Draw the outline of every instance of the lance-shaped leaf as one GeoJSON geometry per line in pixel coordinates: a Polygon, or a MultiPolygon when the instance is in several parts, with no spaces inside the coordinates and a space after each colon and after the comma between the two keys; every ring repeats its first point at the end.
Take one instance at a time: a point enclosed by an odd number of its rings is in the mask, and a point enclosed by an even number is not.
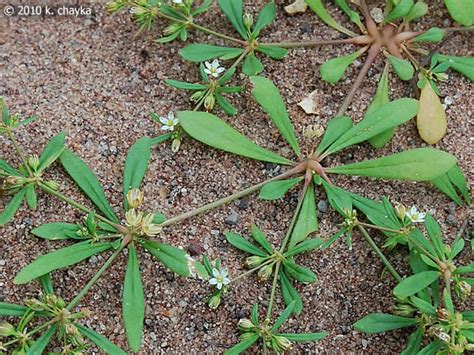
{"type": "Polygon", "coordinates": [[[340,116],[342,117],[337,117],[329,121],[327,126],[326,131],[317,149],[316,148],[316,153],[319,155],[326,151],[326,149],[330,146],[342,136],[350,129],[353,127],[352,119],[346,116],[340,116]]]}
{"type": "Polygon", "coordinates": [[[270,58],[279,60],[284,58],[288,52],[288,50],[287,49],[275,46],[265,45],[258,45],[255,50],[264,54],[270,57],[270,58]]]}
{"type": "Polygon", "coordinates": [[[305,240],[294,247],[290,250],[285,253],[285,256],[290,257],[291,257],[298,254],[307,252],[316,249],[320,247],[324,244],[324,240],[320,238],[315,238],[313,239],[305,240]]]}
{"type": "Polygon", "coordinates": [[[243,352],[253,345],[260,337],[258,334],[250,335],[247,339],[243,340],[229,349],[224,352],[225,355],[235,355],[239,354],[243,352]]]}
{"type": "Polygon", "coordinates": [[[285,272],[287,272],[289,276],[290,276],[296,280],[305,283],[311,283],[316,282],[317,278],[316,274],[314,272],[307,268],[301,266],[288,259],[287,259],[283,261],[283,263],[285,272]]]}
{"type": "Polygon", "coordinates": [[[424,271],[411,276],[401,281],[395,288],[393,292],[395,296],[402,298],[414,295],[421,290],[427,287],[440,278],[440,273],[437,271],[424,271]]]}
{"type": "Polygon", "coordinates": [[[252,35],[252,37],[257,38],[263,28],[271,24],[275,18],[276,16],[276,6],[274,2],[270,2],[263,7],[259,14],[256,22],[253,28],[252,35]]]}
{"type": "Polygon", "coordinates": [[[426,84],[422,89],[419,101],[420,106],[417,116],[417,127],[421,138],[429,144],[435,144],[443,138],[447,131],[447,123],[446,114],[442,105],[439,97],[430,84],[426,84]]]}
{"type": "Polygon", "coordinates": [[[215,93],[214,96],[217,104],[221,107],[224,112],[230,116],[235,116],[237,113],[237,109],[225,98],[220,94],[219,93],[215,93]]]}
{"type": "Polygon", "coordinates": [[[445,35],[445,31],[439,28],[435,27],[434,27],[429,29],[429,30],[418,36],[413,39],[414,42],[420,42],[435,43],[439,42],[443,39],[445,35]]]}
{"type": "Polygon", "coordinates": [[[408,61],[404,59],[396,57],[390,54],[387,54],[387,57],[394,70],[399,77],[400,79],[405,81],[409,80],[413,77],[414,73],[414,69],[411,63],[408,61]]]}
{"type": "Polygon", "coordinates": [[[394,21],[403,17],[407,15],[410,11],[414,4],[414,0],[400,0],[398,3],[392,10],[385,19],[383,23],[388,23],[394,21]]]}
{"type": "Polygon", "coordinates": [[[451,64],[450,68],[454,69],[464,75],[472,81],[474,81],[474,57],[467,57],[453,56],[439,55],[438,58],[441,62],[449,61],[451,64]]]}
{"type": "Polygon", "coordinates": [[[354,324],[354,328],[359,331],[364,333],[371,334],[379,333],[411,326],[417,324],[417,319],[411,318],[407,318],[393,315],[389,314],[379,313],[374,313],[366,316],[358,321],[354,324]]]}
{"type": "Polygon", "coordinates": [[[355,11],[350,8],[346,1],[347,0],[335,0],[336,5],[347,15],[352,22],[356,24],[359,28],[363,29],[364,27],[361,21],[359,14],[355,11]]]}
{"type": "Polygon", "coordinates": [[[130,189],[139,188],[148,168],[151,152],[151,139],[147,137],[142,137],[135,142],[129,150],[126,159],[124,172],[123,191],[125,205],[128,210],[128,204],[126,196],[130,189]]]}
{"type": "Polygon", "coordinates": [[[180,275],[188,278],[191,274],[189,267],[189,263],[187,253],[183,250],[166,244],[153,241],[146,241],[143,245],[150,253],[163,263],[166,267],[180,275]]]}
{"type": "Polygon", "coordinates": [[[24,306],[2,302],[0,302],[0,315],[5,316],[15,316],[19,317],[23,316],[26,311],[30,308],[24,306]]]}
{"type": "Polygon", "coordinates": [[[295,302],[293,302],[288,305],[276,320],[274,323],[274,324],[271,329],[273,331],[274,331],[278,330],[285,321],[290,317],[293,312],[295,304],[295,302]]]}
{"type": "Polygon", "coordinates": [[[42,354],[45,349],[51,340],[57,329],[57,325],[51,325],[44,334],[33,343],[31,347],[27,350],[26,355],[33,355],[42,354]]]}
{"type": "Polygon", "coordinates": [[[428,181],[446,172],[456,164],[456,160],[452,155],[440,150],[429,148],[419,148],[384,157],[351,164],[334,167],[325,170],[332,173],[373,177],[389,179],[409,180],[416,181],[428,181]]]}
{"type": "Polygon", "coordinates": [[[309,6],[318,16],[324,23],[340,32],[345,34],[351,37],[355,37],[356,35],[355,33],[347,29],[334,20],[324,6],[321,0],[306,0],[306,2],[309,6]]]}
{"type": "Polygon", "coordinates": [[[218,58],[224,60],[235,58],[242,54],[245,50],[241,48],[224,47],[206,44],[190,44],[179,50],[180,56],[187,60],[192,62],[199,63],[208,60],[218,58]]]}
{"type": "Polygon", "coordinates": [[[28,206],[32,209],[36,209],[37,205],[37,196],[35,190],[35,186],[32,184],[28,184],[25,188],[25,199],[28,206]]]}
{"type": "Polygon", "coordinates": [[[297,291],[292,285],[290,280],[282,270],[280,273],[280,282],[282,295],[285,305],[289,305],[294,302],[294,308],[293,310],[295,314],[300,314],[303,308],[303,303],[301,297],[297,291]]]}
{"type": "Polygon", "coordinates": [[[466,203],[470,204],[471,200],[466,178],[459,167],[456,165],[447,171],[448,172],[437,177],[431,181],[432,184],[452,199],[459,205],[463,205],[463,201],[459,195],[460,194],[466,203]]]}
{"type": "Polygon", "coordinates": [[[281,336],[282,336],[293,342],[308,342],[321,340],[325,338],[328,334],[327,332],[320,332],[316,333],[299,333],[295,334],[289,333],[285,333],[275,334],[281,336]]]}
{"type": "Polygon", "coordinates": [[[348,130],[342,135],[327,149],[325,153],[328,154],[334,153],[347,147],[367,140],[389,129],[402,124],[406,122],[416,115],[419,106],[417,100],[406,98],[402,98],[383,105],[366,115],[362,121],[348,130]]]}
{"type": "Polygon", "coordinates": [[[418,19],[426,15],[428,11],[428,5],[422,1],[417,1],[412,7],[408,13],[405,17],[404,20],[408,22],[418,19]]]}
{"type": "Polygon", "coordinates": [[[294,130],[293,126],[288,115],[283,99],[280,94],[278,89],[271,80],[261,77],[254,76],[250,78],[254,86],[252,94],[255,99],[269,115],[275,125],[297,155],[300,156],[301,152],[294,130]]]}
{"type": "MultiPolygon", "coordinates": [[[[386,65],[380,79],[376,93],[374,98],[371,103],[367,109],[367,114],[375,112],[377,109],[386,104],[390,102],[388,91],[389,90],[388,83],[388,66],[386,65]]],[[[376,148],[380,148],[390,141],[393,136],[394,132],[394,128],[391,128],[369,139],[369,143],[376,148]]]]}
{"type": "Polygon", "coordinates": [[[101,186],[98,180],[83,160],[78,157],[68,149],[65,149],[61,155],[60,160],[64,168],[80,188],[84,192],[106,217],[115,222],[119,222],[112,208],[109,204],[101,186]]]}
{"type": "Polygon", "coordinates": [[[48,167],[57,159],[58,159],[61,154],[65,148],[64,144],[65,140],[65,132],[61,132],[51,139],[43,151],[39,159],[39,163],[38,172],[42,172],[48,167]]]}
{"type": "Polygon", "coordinates": [[[261,147],[257,145],[230,126],[219,118],[211,114],[205,112],[185,111],[179,111],[177,116],[183,129],[193,138],[215,148],[246,157],[258,160],[281,164],[290,165],[291,161],[261,147]]]}
{"type": "Polygon", "coordinates": [[[129,248],[129,255],[127,267],[124,280],[122,307],[122,313],[128,341],[130,347],[134,352],[138,352],[141,345],[145,308],[144,293],[141,278],[138,259],[135,248],[132,243],[129,248]]]}
{"type": "Polygon", "coordinates": [[[454,20],[462,25],[467,26],[472,26],[474,23],[474,2],[470,0],[443,0],[450,14],[454,20]]]}
{"type": "Polygon", "coordinates": [[[80,225],[68,223],[61,222],[45,223],[39,227],[35,228],[30,232],[36,236],[44,239],[53,240],[60,240],[73,238],[75,239],[80,237],[76,233],[82,228],[80,225]]]}
{"type": "Polygon", "coordinates": [[[171,138],[173,134],[173,132],[169,132],[169,133],[164,134],[152,139],[151,138],[151,142],[152,146],[162,143],[171,138]]]}
{"type": "Polygon", "coordinates": [[[0,172],[4,171],[5,172],[10,175],[15,176],[19,176],[20,174],[21,173],[6,162],[5,161],[0,159],[0,172]]]}
{"type": "Polygon", "coordinates": [[[50,272],[39,277],[38,280],[40,283],[42,289],[45,294],[54,294],[54,290],[52,278],[50,272]]]}
{"type": "Polygon", "coordinates": [[[246,239],[235,233],[229,232],[225,232],[225,235],[228,242],[236,248],[251,254],[263,257],[269,256],[266,253],[256,246],[248,241],[246,239]]]}
{"type": "Polygon", "coordinates": [[[242,68],[243,73],[249,76],[254,76],[260,74],[264,69],[264,67],[260,60],[256,57],[254,53],[249,53],[246,57],[244,62],[242,68]]]}
{"type": "Polygon", "coordinates": [[[265,184],[262,188],[259,195],[259,199],[269,200],[273,200],[281,198],[292,188],[297,184],[303,180],[303,177],[297,177],[297,178],[275,181],[265,184]]]}
{"type": "Polygon", "coordinates": [[[80,243],[54,251],[50,253],[39,256],[36,260],[22,269],[14,279],[14,283],[19,284],[23,284],[28,282],[54,270],[76,264],[91,256],[102,252],[112,247],[112,243],[92,243],[89,241],[85,241],[80,243]]]}
{"type": "Polygon", "coordinates": [[[310,184],[307,189],[304,198],[298,217],[297,221],[293,230],[291,238],[288,247],[290,249],[302,241],[307,238],[310,233],[317,231],[318,227],[317,214],[317,210],[316,206],[314,188],[313,184],[310,184]]]}
{"type": "Polygon", "coordinates": [[[26,193],[26,189],[22,189],[13,196],[13,197],[10,201],[5,207],[4,211],[0,214],[0,226],[3,226],[13,219],[13,218],[15,214],[19,208],[26,193]]]}
{"type": "Polygon", "coordinates": [[[206,85],[191,83],[174,80],[170,79],[166,79],[165,82],[169,85],[173,87],[178,89],[189,90],[206,90],[207,86],[206,85]]]}
{"type": "Polygon", "coordinates": [[[106,338],[100,334],[91,329],[76,323],[75,326],[78,328],[79,332],[85,336],[102,350],[109,354],[126,355],[126,352],[111,342],[106,338]]]}
{"type": "Polygon", "coordinates": [[[348,192],[324,181],[322,183],[327,195],[327,197],[331,206],[342,215],[346,215],[346,210],[352,211],[352,200],[351,196],[348,192]]]}
{"type": "Polygon", "coordinates": [[[247,39],[248,37],[246,28],[243,22],[243,4],[242,0],[218,0],[218,3],[221,9],[233,26],[242,37],[242,38],[247,39]]]}
{"type": "Polygon", "coordinates": [[[331,83],[335,83],[339,81],[342,77],[350,64],[351,64],[360,56],[359,52],[356,52],[336,58],[331,59],[327,61],[321,66],[320,71],[322,79],[327,82],[331,83]]]}
{"type": "Polygon", "coordinates": [[[266,236],[264,232],[258,228],[255,224],[251,224],[251,234],[253,238],[267,253],[271,254],[273,253],[273,249],[271,245],[268,241],[266,236]]]}

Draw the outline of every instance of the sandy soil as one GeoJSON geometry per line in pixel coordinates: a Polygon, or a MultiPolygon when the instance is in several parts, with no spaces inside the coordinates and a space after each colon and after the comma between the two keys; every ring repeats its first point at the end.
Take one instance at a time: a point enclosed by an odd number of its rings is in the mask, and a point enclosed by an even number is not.
{"type": "MultiPolygon", "coordinates": [[[[13,112],[20,112],[23,117],[38,115],[41,119],[21,131],[19,139],[29,152],[37,154],[52,136],[62,130],[68,132],[67,144],[93,168],[113,206],[121,207],[121,185],[124,159],[130,145],[139,137],[160,135],[159,127],[148,118],[150,110],[161,114],[191,107],[186,94],[165,86],[164,78],[198,81],[197,67],[182,60],[176,53],[183,43],[160,45],[153,43],[162,25],[150,33],[135,37],[137,29],[126,14],[111,16],[97,3],[91,17],[20,18],[0,16],[0,95],[5,97],[13,112]]],[[[369,336],[358,334],[350,325],[372,311],[389,311],[394,283],[390,277],[381,278],[382,265],[361,238],[355,233],[352,251],[341,241],[328,251],[313,253],[300,258],[301,263],[317,272],[320,280],[315,284],[297,286],[303,297],[305,308],[301,316],[288,322],[284,331],[308,332],[326,330],[331,334],[322,342],[295,346],[294,352],[367,353],[394,353],[403,349],[407,332],[369,336]]],[[[204,352],[217,353],[237,342],[236,324],[239,318],[248,316],[253,302],[267,305],[270,286],[261,287],[253,277],[235,286],[218,311],[212,312],[206,307],[207,285],[176,277],[142,251],[140,255],[147,304],[142,354],[158,352],[177,353],[204,352]]],[[[155,148],[144,184],[148,207],[172,216],[242,189],[271,175],[274,167],[216,151],[188,139],[175,156],[167,145],[155,148]]],[[[185,248],[197,243],[211,258],[220,257],[234,275],[242,270],[244,255],[227,245],[222,232],[229,230],[245,234],[254,221],[278,244],[284,233],[296,203],[296,194],[291,194],[283,200],[272,203],[258,201],[254,196],[167,229],[163,237],[165,241],[185,248]],[[240,215],[237,225],[229,226],[224,222],[232,209],[240,215]]],[[[325,124],[335,113],[357,71],[352,66],[341,85],[330,85],[320,81],[319,66],[327,59],[351,51],[350,46],[294,50],[281,62],[264,59],[266,69],[264,75],[274,80],[284,96],[297,131],[301,133],[306,124],[325,124]],[[308,116],[296,105],[304,96],[318,88],[319,114],[308,116]]],[[[59,247],[61,243],[41,241],[30,234],[32,228],[51,221],[80,221],[82,214],[46,195],[41,195],[38,210],[32,212],[23,206],[13,222],[0,230],[0,301],[17,302],[37,295],[38,284],[15,286],[12,281],[15,274],[36,256],[59,247]]],[[[452,239],[455,232],[470,214],[468,209],[454,206],[449,199],[426,184],[375,181],[366,179],[338,177],[337,184],[368,197],[388,196],[392,200],[431,211],[441,224],[447,238],[452,239]]],[[[473,103],[472,84],[465,78],[452,72],[449,83],[439,86],[442,93],[455,101],[448,109],[449,133],[437,146],[455,155],[470,181],[473,177],[471,140],[473,103]]],[[[123,254],[81,303],[93,311],[91,326],[122,347],[127,348],[121,320],[121,288],[126,258],[123,254]]],[[[242,97],[232,96],[231,100],[240,111],[237,117],[229,118],[217,110],[221,117],[263,146],[281,151],[285,144],[266,116],[250,98],[249,83],[243,80],[246,90],[242,97]]],[[[338,34],[324,26],[310,13],[289,18],[282,9],[290,1],[277,1],[279,10],[277,22],[261,36],[270,41],[290,39],[337,38],[338,34]]],[[[346,150],[329,163],[357,161],[424,145],[418,136],[414,123],[410,122],[397,130],[396,136],[388,146],[378,151],[365,144],[346,150]]],[[[57,293],[70,300],[107,258],[107,254],[53,274],[57,293]]],[[[358,121],[373,91],[383,65],[380,61],[369,73],[369,79],[360,91],[349,114],[358,121]]],[[[469,34],[452,34],[440,49],[444,53],[467,55],[472,46],[469,34]]],[[[62,191],[84,203],[90,204],[57,166],[49,172],[50,177],[60,180],[62,191]]],[[[418,26],[451,25],[438,0],[430,6],[435,10],[418,26]]],[[[329,210],[320,217],[320,235],[326,238],[336,231],[340,218],[329,210]]],[[[223,16],[215,9],[201,18],[205,25],[233,33],[223,16]]],[[[411,95],[411,87],[392,77],[390,96],[394,98],[411,95]]],[[[18,164],[9,141],[1,138],[0,153],[4,160],[18,164]]],[[[404,251],[394,251],[389,257],[402,271],[406,261],[404,251]]],[[[221,42],[193,32],[191,41],[221,42]]],[[[276,309],[283,309],[278,296],[276,309]]]]}

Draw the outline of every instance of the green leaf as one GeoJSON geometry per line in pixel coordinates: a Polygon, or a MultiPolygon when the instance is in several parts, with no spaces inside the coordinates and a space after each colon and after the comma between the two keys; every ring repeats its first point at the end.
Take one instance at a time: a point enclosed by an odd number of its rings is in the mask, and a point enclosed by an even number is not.
{"type": "Polygon", "coordinates": [[[186,277],[189,277],[191,274],[188,263],[187,253],[183,250],[166,244],[153,241],[145,241],[143,245],[149,252],[159,260],[168,268],[179,275],[186,277]]]}
{"type": "Polygon", "coordinates": [[[49,223],[44,224],[39,227],[35,228],[30,232],[36,236],[44,239],[51,240],[60,240],[74,238],[76,234],[82,227],[79,225],[69,223],[57,222],[49,223]]]}
{"type": "Polygon", "coordinates": [[[396,57],[390,54],[387,54],[387,57],[394,70],[401,80],[407,81],[412,79],[412,78],[414,74],[414,69],[411,63],[408,61],[404,59],[396,57]]]}
{"type": "Polygon", "coordinates": [[[442,348],[444,343],[440,340],[436,340],[430,343],[419,351],[416,355],[432,355],[437,354],[440,349],[442,348]]]}
{"type": "Polygon", "coordinates": [[[297,184],[303,180],[303,176],[295,178],[270,182],[264,185],[261,190],[258,197],[264,200],[275,200],[281,198],[292,188],[297,184]]]}
{"type": "Polygon", "coordinates": [[[307,252],[316,249],[320,247],[324,244],[324,240],[320,238],[316,238],[312,239],[306,240],[298,244],[290,250],[284,254],[286,255],[284,256],[291,257],[298,254],[307,252]]]}
{"type": "Polygon", "coordinates": [[[254,334],[245,340],[242,341],[237,344],[223,353],[226,355],[232,355],[239,354],[243,352],[254,344],[260,337],[258,334],[254,334]]]}
{"type": "Polygon", "coordinates": [[[364,333],[371,334],[380,333],[392,330],[403,328],[417,324],[417,319],[409,318],[402,317],[389,314],[379,313],[374,313],[368,315],[355,323],[354,328],[359,331],[364,333]]]}
{"type": "Polygon", "coordinates": [[[327,169],[327,172],[340,174],[355,175],[391,179],[407,180],[418,181],[428,181],[441,174],[447,171],[456,163],[456,159],[448,153],[431,148],[419,148],[384,157],[327,169]]]}
{"type": "Polygon", "coordinates": [[[275,46],[265,45],[258,45],[255,49],[255,50],[264,54],[268,56],[273,59],[279,60],[284,58],[287,55],[288,51],[287,49],[275,46]]]}
{"type": "Polygon", "coordinates": [[[400,125],[406,122],[412,118],[417,114],[419,106],[417,100],[406,98],[402,98],[383,105],[371,112],[366,114],[363,120],[344,133],[326,150],[325,154],[330,154],[341,150],[347,147],[367,140],[389,129],[400,125]]]}
{"type": "Polygon", "coordinates": [[[119,222],[112,208],[109,204],[101,186],[98,180],[83,160],[82,160],[69,150],[65,149],[60,157],[60,161],[67,172],[81,189],[91,200],[107,218],[114,222],[119,222]]]}
{"type": "Polygon", "coordinates": [[[257,303],[252,306],[251,317],[251,319],[254,324],[258,324],[259,322],[259,318],[258,303],[257,303]]]}
{"type": "Polygon", "coordinates": [[[172,137],[173,133],[171,132],[159,136],[155,138],[151,139],[151,144],[152,146],[157,145],[164,142],[172,137]]]}
{"type": "Polygon", "coordinates": [[[312,271],[309,269],[296,264],[296,263],[287,259],[283,261],[283,264],[285,268],[285,271],[292,277],[298,281],[305,283],[312,283],[316,282],[317,278],[316,274],[312,271]]]}
{"type": "Polygon", "coordinates": [[[329,121],[326,131],[316,151],[317,154],[320,155],[324,152],[336,141],[348,131],[353,127],[352,119],[346,116],[340,116],[342,117],[337,117],[329,121]]]}
{"type": "Polygon", "coordinates": [[[284,302],[287,306],[294,302],[294,307],[293,312],[296,314],[300,314],[303,309],[303,303],[301,298],[299,294],[296,289],[292,286],[291,282],[284,272],[280,272],[280,282],[282,295],[284,302]]]}
{"type": "Polygon", "coordinates": [[[201,5],[195,8],[195,9],[192,13],[193,17],[205,12],[212,6],[213,2],[213,0],[204,0],[201,5]]]}
{"type": "MultiPolygon", "coordinates": [[[[381,76],[375,96],[371,103],[367,109],[367,114],[375,112],[379,108],[384,105],[390,102],[389,98],[388,75],[388,66],[385,66],[384,70],[381,76]]],[[[372,146],[376,148],[380,148],[390,141],[394,134],[394,128],[391,128],[377,135],[370,138],[369,142],[372,146]]]]}
{"type": "Polygon", "coordinates": [[[248,37],[246,28],[243,22],[243,4],[242,0],[218,0],[218,3],[221,9],[233,26],[241,36],[242,38],[247,39],[248,37]]]}
{"type": "Polygon", "coordinates": [[[78,328],[79,332],[85,336],[102,350],[108,354],[121,355],[126,355],[126,352],[111,342],[106,338],[100,334],[89,328],[76,323],[75,326],[78,328]]]}
{"type": "Polygon", "coordinates": [[[144,294],[139,267],[139,262],[136,253],[134,245],[130,244],[129,249],[129,256],[124,281],[122,309],[123,319],[129,345],[134,352],[138,352],[141,345],[145,308],[144,294]]]}
{"type": "Polygon", "coordinates": [[[50,272],[39,277],[38,279],[41,285],[41,287],[44,293],[49,294],[54,294],[54,289],[52,281],[52,278],[50,272]]]}
{"type": "Polygon", "coordinates": [[[234,116],[237,114],[237,110],[228,100],[218,93],[215,93],[214,97],[215,97],[217,104],[221,107],[224,112],[230,116],[234,116]]]}
{"type": "Polygon", "coordinates": [[[57,329],[57,325],[51,325],[44,334],[33,343],[31,347],[27,350],[26,355],[33,355],[42,354],[45,349],[51,340],[57,329]]]}
{"type": "Polygon", "coordinates": [[[356,35],[355,33],[347,29],[334,20],[324,6],[321,0],[306,0],[306,2],[309,6],[318,16],[324,23],[340,32],[345,34],[351,37],[355,37],[356,35]]]}
{"type": "Polygon", "coordinates": [[[297,244],[301,242],[308,237],[308,235],[318,230],[317,211],[315,199],[314,187],[312,183],[308,186],[294,229],[288,246],[288,250],[292,248],[297,244]]]}
{"type": "Polygon", "coordinates": [[[421,326],[417,328],[417,330],[410,335],[408,341],[407,346],[404,350],[400,355],[409,355],[416,354],[418,351],[420,347],[421,343],[423,339],[424,330],[421,326]]]}
{"type": "Polygon", "coordinates": [[[24,267],[21,270],[14,279],[14,284],[24,284],[43,275],[52,271],[78,263],[91,256],[102,252],[112,247],[112,243],[90,243],[90,241],[85,241],[39,256],[35,261],[24,267]]]}
{"type": "Polygon", "coordinates": [[[422,299],[415,296],[412,296],[410,299],[414,306],[418,308],[421,312],[434,316],[436,315],[436,308],[433,306],[428,302],[422,299]]]}
{"type": "Polygon", "coordinates": [[[128,211],[128,204],[126,196],[129,190],[140,187],[143,179],[148,168],[151,152],[151,139],[147,137],[142,137],[135,142],[129,150],[127,156],[125,164],[123,183],[123,189],[124,203],[128,211]]]}
{"type": "Polygon", "coordinates": [[[462,25],[467,26],[472,26],[474,23],[474,3],[470,0],[443,0],[451,16],[454,20],[462,25]]]}
{"type": "Polygon", "coordinates": [[[327,195],[327,197],[331,206],[342,215],[346,215],[346,210],[352,211],[352,200],[351,195],[342,189],[338,188],[335,186],[324,181],[322,183],[327,195]]]}
{"type": "Polygon", "coordinates": [[[297,155],[300,156],[301,152],[294,130],[293,126],[288,115],[284,101],[280,94],[278,89],[271,80],[262,77],[254,76],[249,78],[252,82],[254,87],[252,91],[252,94],[255,99],[269,115],[275,125],[297,155]]]}
{"type": "Polygon", "coordinates": [[[410,11],[414,4],[414,0],[400,0],[398,3],[388,15],[383,22],[386,23],[392,22],[401,18],[407,15],[410,11]]]}
{"type": "Polygon", "coordinates": [[[3,171],[12,176],[19,176],[20,174],[21,173],[17,170],[13,168],[13,167],[3,160],[0,159],[0,172],[3,171]]]}
{"type": "Polygon", "coordinates": [[[424,224],[429,235],[430,239],[436,250],[437,255],[440,260],[444,260],[444,249],[442,237],[442,233],[440,227],[434,218],[428,212],[425,217],[425,220],[424,224]]]}
{"type": "Polygon", "coordinates": [[[30,308],[24,306],[13,304],[2,302],[0,302],[0,315],[5,316],[9,316],[22,317],[26,311],[30,308]]]}
{"type": "Polygon", "coordinates": [[[15,214],[19,208],[25,195],[26,191],[25,189],[22,189],[13,196],[13,197],[10,201],[5,207],[4,211],[0,214],[0,226],[3,226],[12,220],[15,214]]]}
{"type": "Polygon", "coordinates": [[[437,271],[424,271],[411,276],[406,278],[399,283],[395,288],[393,292],[395,296],[402,298],[414,295],[418,292],[427,287],[434,282],[440,277],[440,273],[437,271]]]}
{"type": "Polygon", "coordinates": [[[430,181],[433,185],[448,196],[459,205],[463,205],[463,200],[458,196],[458,190],[468,205],[471,202],[469,190],[467,186],[467,181],[459,167],[456,165],[446,173],[439,176],[430,181]]]}
{"type": "Polygon", "coordinates": [[[279,329],[284,322],[290,317],[293,312],[295,304],[295,302],[293,302],[289,304],[276,320],[274,324],[271,329],[272,331],[273,332],[279,329]]]}
{"type": "Polygon", "coordinates": [[[320,67],[320,71],[322,79],[327,82],[331,83],[335,83],[339,81],[342,77],[350,64],[352,64],[360,55],[358,51],[353,53],[336,58],[331,59],[327,61],[320,67]]]}
{"type": "Polygon", "coordinates": [[[265,27],[271,24],[274,20],[276,16],[276,6],[274,2],[269,2],[271,3],[266,4],[261,11],[254,26],[252,33],[252,37],[257,38],[259,35],[261,30],[265,27]]]}
{"type": "Polygon", "coordinates": [[[224,60],[235,58],[241,55],[244,51],[244,49],[240,48],[225,47],[207,44],[190,44],[179,50],[179,55],[188,61],[197,63],[212,59],[218,58],[224,60]]]}
{"type": "Polygon", "coordinates": [[[450,292],[445,288],[443,291],[443,298],[445,306],[449,313],[450,313],[451,317],[454,316],[455,311],[453,303],[450,292]]]}
{"type": "Polygon", "coordinates": [[[364,28],[364,27],[360,19],[360,17],[358,13],[350,8],[347,3],[346,0],[335,0],[336,5],[348,16],[350,20],[354,23],[360,28],[364,28]]]}
{"type": "Polygon", "coordinates": [[[296,342],[308,342],[321,340],[325,338],[328,334],[327,332],[320,332],[316,333],[305,333],[295,334],[287,333],[283,333],[277,334],[284,337],[291,341],[296,342]]]}
{"type": "Polygon", "coordinates": [[[405,17],[404,20],[408,22],[418,19],[426,15],[428,11],[428,5],[422,1],[418,1],[413,5],[408,13],[405,17]]]}
{"type": "Polygon", "coordinates": [[[451,68],[459,72],[464,75],[472,81],[474,81],[474,57],[447,56],[443,55],[438,56],[439,61],[443,62],[448,61],[451,63],[451,68]]]}
{"type": "Polygon", "coordinates": [[[257,75],[263,71],[264,67],[260,60],[256,57],[254,53],[251,53],[246,56],[242,69],[243,73],[249,76],[253,76],[257,75]]]}
{"type": "Polygon", "coordinates": [[[251,227],[251,234],[253,238],[267,253],[271,254],[273,253],[273,249],[271,245],[268,241],[265,234],[254,224],[252,224],[251,227]]]}
{"type": "Polygon", "coordinates": [[[34,210],[37,206],[37,196],[35,190],[35,185],[31,184],[30,184],[25,187],[25,199],[29,207],[34,210]]]}
{"type": "Polygon", "coordinates": [[[224,233],[228,242],[235,247],[240,250],[244,251],[253,255],[264,257],[268,256],[266,253],[256,246],[248,241],[246,239],[235,233],[230,232],[226,232],[224,233]]]}
{"type": "Polygon", "coordinates": [[[454,272],[452,273],[457,274],[470,273],[474,273],[474,263],[472,263],[466,266],[458,267],[454,270],[454,272]]]}
{"type": "Polygon", "coordinates": [[[177,116],[183,129],[193,138],[215,148],[239,155],[258,160],[281,164],[290,165],[291,161],[261,147],[257,145],[234,129],[229,125],[214,115],[205,112],[185,111],[179,111],[177,116]]]}
{"type": "Polygon", "coordinates": [[[435,27],[429,29],[429,30],[418,36],[413,39],[414,42],[418,42],[435,43],[442,41],[445,35],[445,31],[439,28],[435,27]]]}
{"type": "Polygon", "coordinates": [[[43,151],[39,159],[39,166],[37,170],[38,172],[42,172],[52,164],[56,160],[57,160],[65,148],[64,143],[65,145],[65,132],[61,132],[51,139],[43,151]]]}
{"type": "Polygon", "coordinates": [[[165,82],[169,85],[173,87],[178,89],[189,90],[206,90],[207,86],[206,85],[190,83],[170,79],[166,79],[165,82]]]}

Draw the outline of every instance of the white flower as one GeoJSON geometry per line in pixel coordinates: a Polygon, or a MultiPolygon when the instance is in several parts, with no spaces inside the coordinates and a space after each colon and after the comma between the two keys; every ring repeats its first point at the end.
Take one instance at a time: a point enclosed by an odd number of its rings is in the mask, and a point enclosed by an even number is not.
{"type": "Polygon", "coordinates": [[[171,1],[175,4],[183,4],[183,0],[173,0],[171,1]]]}
{"type": "Polygon", "coordinates": [[[216,78],[218,77],[220,73],[224,72],[226,70],[222,67],[220,67],[220,64],[218,60],[217,59],[213,59],[215,60],[211,63],[210,64],[207,60],[205,63],[205,67],[204,72],[209,75],[211,75],[216,78]]]}
{"type": "Polygon", "coordinates": [[[212,273],[214,277],[209,280],[210,285],[216,285],[217,289],[222,289],[223,285],[227,285],[230,283],[230,279],[228,278],[228,274],[227,269],[224,268],[220,270],[213,268],[212,273]]]}
{"type": "Polygon", "coordinates": [[[162,124],[162,125],[161,129],[165,131],[174,131],[175,127],[178,125],[179,121],[177,118],[176,119],[173,112],[169,112],[167,117],[159,117],[159,119],[162,124]]]}
{"type": "Polygon", "coordinates": [[[410,219],[412,223],[423,223],[425,219],[425,213],[418,212],[416,206],[413,206],[410,210],[405,212],[406,216],[410,219]]]}

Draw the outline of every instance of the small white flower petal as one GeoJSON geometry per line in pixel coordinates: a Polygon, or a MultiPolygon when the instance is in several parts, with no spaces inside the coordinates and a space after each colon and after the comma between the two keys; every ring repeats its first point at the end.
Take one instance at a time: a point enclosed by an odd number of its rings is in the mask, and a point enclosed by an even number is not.
{"type": "Polygon", "coordinates": [[[230,282],[230,279],[225,277],[223,280],[223,284],[226,285],[230,284],[231,280],[230,282]]]}
{"type": "Polygon", "coordinates": [[[214,59],[212,63],[212,67],[216,68],[219,67],[219,63],[218,59],[214,59]]]}
{"type": "Polygon", "coordinates": [[[176,126],[177,124],[178,126],[179,120],[180,119],[175,118],[171,121],[174,123],[172,124],[176,126]]]}
{"type": "Polygon", "coordinates": [[[211,278],[209,281],[210,284],[212,285],[216,285],[218,282],[216,278],[211,278]]]}
{"type": "Polygon", "coordinates": [[[213,276],[216,277],[216,278],[220,276],[220,274],[219,270],[218,270],[215,268],[213,268],[212,271],[213,276]]]}
{"type": "Polygon", "coordinates": [[[226,277],[228,274],[228,270],[226,268],[222,268],[220,271],[220,275],[223,277],[226,277]]]}
{"type": "Polygon", "coordinates": [[[206,68],[208,69],[206,70],[211,70],[212,68],[211,62],[210,64],[207,60],[205,63],[204,63],[206,68]]]}
{"type": "Polygon", "coordinates": [[[216,286],[218,290],[221,290],[223,285],[222,283],[218,283],[216,286]]]}
{"type": "Polygon", "coordinates": [[[219,74],[225,71],[225,68],[221,67],[218,67],[216,70],[217,73],[219,74]]]}
{"type": "Polygon", "coordinates": [[[171,110],[168,114],[168,120],[174,120],[175,116],[173,112],[171,110]]]}
{"type": "Polygon", "coordinates": [[[162,124],[166,124],[168,122],[168,118],[166,117],[159,117],[159,119],[162,124]]]}

